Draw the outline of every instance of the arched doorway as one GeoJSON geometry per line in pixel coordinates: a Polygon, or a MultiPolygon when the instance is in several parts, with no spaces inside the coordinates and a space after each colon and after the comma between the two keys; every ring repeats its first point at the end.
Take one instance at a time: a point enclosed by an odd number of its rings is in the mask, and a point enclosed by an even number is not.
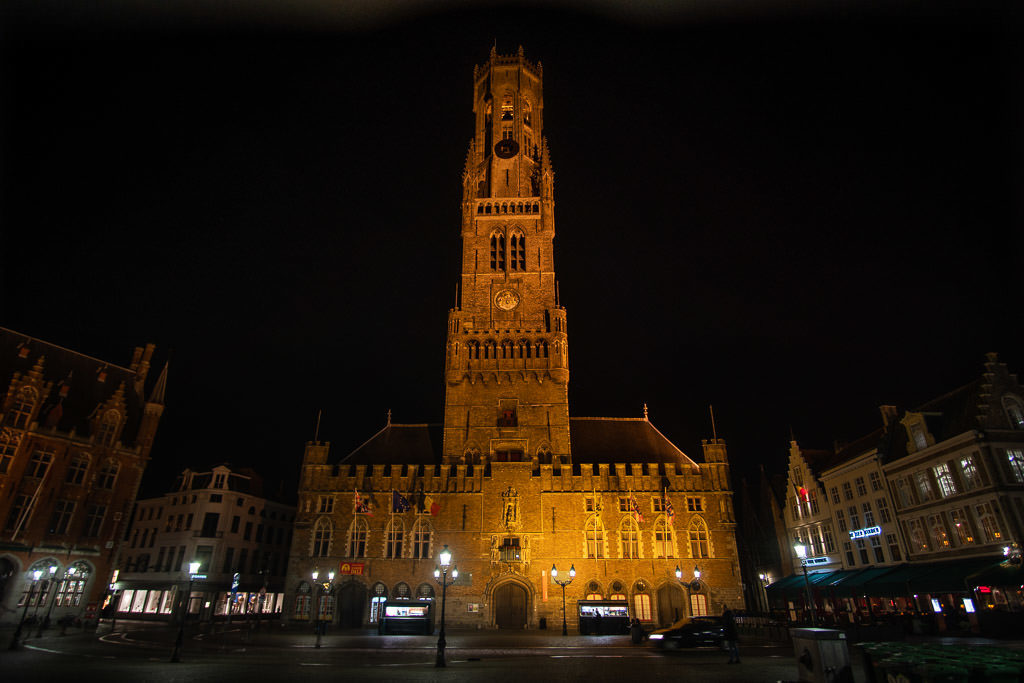
{"type": "Polygon", "coordinates": [[[527,623],[527,606],[528,598],[526,590],[519,584],[514,582],[508,582],[495,589],[493,599],[496,626],[500,629],[524,629],[527,623]]]}
{"type": "Polygon", "coordinates": [[[340,586],[337,595],[338,625],[343,628],[357,628],[362,626],[366,603],[366,590],[360,583],[353,581],[340,586]]]}
{"type": "Polygon", "coordinates": [[[660,626],[668,626],[680,619],[688,615],[688,611],[685,606],[683,590],[679,587],[671,584],[665,584],[657,591],[658,609],[658,617],[660,626]]]}

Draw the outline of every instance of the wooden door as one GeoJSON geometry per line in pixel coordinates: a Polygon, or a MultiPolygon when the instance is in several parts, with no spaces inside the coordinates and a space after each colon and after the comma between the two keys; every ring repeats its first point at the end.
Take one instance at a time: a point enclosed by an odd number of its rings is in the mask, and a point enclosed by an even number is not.
{"type": "Polygon", "coordinates": [[[527,621],[527,597],[525,589],[520,585],[513,583],[507,583],[495,589],[494,598],[495,617],[497,628],[502,629],[524,629],[527,621]]]}
{"type": "Polygon", "coordinates": [[[668,626],[687,615],[688,613],[685,608],[682,590],[674,585],[666,584],[659,589],[657,594],[658,602],[658,621],[661,626],[668,626]]]}
{"type": "Polygon", "coordinates": [[[343,628],[357,628],[362,626],[366,602],[366,590],[355,581],[341,586],[337,596],[338,624],[343,628]]]}

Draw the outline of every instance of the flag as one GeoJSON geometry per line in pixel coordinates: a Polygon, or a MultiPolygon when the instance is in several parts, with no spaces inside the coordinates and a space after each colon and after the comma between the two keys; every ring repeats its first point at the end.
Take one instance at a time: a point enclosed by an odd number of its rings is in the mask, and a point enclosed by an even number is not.
{"type": "Polygon", "coordinates": [[[665,514],[668,519],[670,523],[674,520],[674,508],[671,501],[667,496],[667,493],[663,493],[663,505],[665,514]]]}
{"type": "Polygon", "coordinates": [[[629,499],[629,507],[635,518],[639,522],[643,522],[643,517],[635,497],[632,492],[630,492],[629,499]]]}
{"type": "Polygon", "coordinates": [[[429,512],[430,515],[435,516],[439,513],[440,509],[440,505],[430,496],[424,496],[423,503],[423,512],[429,512]]]}
{"type": "Polygon", "coordinates": [[[371,514],[369,500],[361,496],[358,491],[355,491],[355,497],[354,504],[356,513],[371,514]]]}
{"type": "Polygon", "coordinates": [[[408,511],[412,508],[410,501],[399,493],[397,490],[392,490],[392,513],[403,513],[408,511]]]}

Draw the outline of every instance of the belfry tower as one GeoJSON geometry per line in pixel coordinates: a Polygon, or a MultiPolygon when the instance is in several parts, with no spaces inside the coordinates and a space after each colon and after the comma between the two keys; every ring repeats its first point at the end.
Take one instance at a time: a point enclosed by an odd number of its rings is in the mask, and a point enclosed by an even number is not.
{"type": "Polygon", "coordinates": [[[553,173],[543,132],[542,66],[527,61],[520,46],[517,55],[503,56],[492,49],[487,63],[474,69],[474,101],[475,127],[463,174],[461,299],[449,315],[446,356],[446,396],[443,445],[444,460],[449,463],[510,462],[570,462],[566,314],[558,301],[553,255],[554,226],[553,173]]]}

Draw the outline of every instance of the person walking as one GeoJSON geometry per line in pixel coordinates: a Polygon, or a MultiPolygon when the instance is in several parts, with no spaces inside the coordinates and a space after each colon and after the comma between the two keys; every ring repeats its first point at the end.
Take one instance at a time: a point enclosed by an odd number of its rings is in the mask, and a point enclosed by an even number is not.
{"type": "Polygon", "coordinates": [[[738,633],[737,626],[733,612],[726,605],[722,614],[723,624],[723,632],[725,645],[729,653],[728,664],[740,664],[738,648],[738,633]]]}

